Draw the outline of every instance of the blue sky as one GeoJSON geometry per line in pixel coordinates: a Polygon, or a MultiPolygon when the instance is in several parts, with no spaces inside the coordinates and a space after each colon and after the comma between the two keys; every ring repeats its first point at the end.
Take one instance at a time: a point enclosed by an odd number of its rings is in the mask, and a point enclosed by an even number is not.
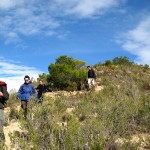
{"type": "Polygon", "coordinates": [[[150,0],[1,0],[0,5],[0,69],[1,67],[0,80],[5,80],[8,84],[8,89],[18,89],[23,82],[23,77],[27,74],[36,79],[40,73],[48,73],[48,68],[49,64],[54,63],[56,58],[62,55],[66,55],[84,61],[89,65],[92,65],[99,62],[104,62],[105,60],[112,59],[117,56],[127,56],[130,60],[140,64],[150,64],[150,0]]]}

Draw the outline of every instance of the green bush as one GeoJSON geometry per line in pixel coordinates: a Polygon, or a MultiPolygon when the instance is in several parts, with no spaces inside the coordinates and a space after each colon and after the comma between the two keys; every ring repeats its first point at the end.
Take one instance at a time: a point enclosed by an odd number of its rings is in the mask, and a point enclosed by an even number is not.
{"type": "Polygon", "coordinates": [[[105,63],[106,66],[108,66],[112,65],[112,61],[110,60],[106,60],[105,63]]]}
{"type": "Polygon", "coordinates": [[[86,80],[87,76],[86,71],[83,69],[82,68],[85,64],[84,62],[77,60],[74,59],[70,57],[64,56],[60,56],[62,57],[57,58],[55,64],[51,64],[48,68],[49,69],[48,82],[51,83],[52,83],[54,89],[65,90],[77,90],[77,85],[78,85],[86,80]]]}
{"type": "Polygon", "coordinates": [[[122,57],[123,56],[119,57],[115,57],[113,60],[113,63],[119,65],[131,65],[133,63],[129,61],[129,60],[126,56],[122,57]]]}

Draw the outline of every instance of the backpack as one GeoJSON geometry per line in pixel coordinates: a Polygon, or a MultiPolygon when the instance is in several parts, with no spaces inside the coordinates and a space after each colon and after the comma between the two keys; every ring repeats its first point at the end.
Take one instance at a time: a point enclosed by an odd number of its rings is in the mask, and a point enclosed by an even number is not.
{"type": "Polygon", "coordinates": [[[6,91],[5,92],[5,94],[2,98],[2,99],[5,103],[9,98],[9,94],[7,90],[7,84],[5,82],[1,81],[0,82],[0,90],[3,94],[4,92],[3,90],[5,86],[6,91]]]}

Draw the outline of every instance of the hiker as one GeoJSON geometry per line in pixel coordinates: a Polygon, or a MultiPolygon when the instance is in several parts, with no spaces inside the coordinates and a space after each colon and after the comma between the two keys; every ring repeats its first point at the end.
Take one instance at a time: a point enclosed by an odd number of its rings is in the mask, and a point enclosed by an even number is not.
{"type": "Polygon", "coordinates": [[[48,90],[47,86],[44,84],[44,80],[40,79],[39,82],[39,84],[36,89],[38,93],[37,96],[37,97],[40,103],[41,102],[42,104],[43,100],[43,93],[47,92],[48,90]]]}
{"type": "Polygon", "coordinates": [[[95,72],[92,68],[91,66],[87,66],[88,72],[88,90],[90,90],[94,87],[95,83],[96,76],[95,72]]]}
{"type": "Polygon", "coordinates": [[[6,103],[6,102],[9,98],[9,94],[7,90],[7,84],[5,82],[1,81],[0,82],[0,141],[6,140],[5,139],[4,134],[3,131],[4,120],[5,122],[4,117],[4,110],[6,103]]]}
{"type": "Polygon", "coordinates": [[[22,108],[24,112],[23,111],[24,115],[24,118],[27,119],[27,105],[30,98],[34,93],[36,96],[36,91],[30,80],[30,78],[27,74],[24,78],[24,82],[25,80],[24,84],[21,85],[18,92],[17,96],[18,97],[16,98],[21,100],[21,108],[22,108]]]}

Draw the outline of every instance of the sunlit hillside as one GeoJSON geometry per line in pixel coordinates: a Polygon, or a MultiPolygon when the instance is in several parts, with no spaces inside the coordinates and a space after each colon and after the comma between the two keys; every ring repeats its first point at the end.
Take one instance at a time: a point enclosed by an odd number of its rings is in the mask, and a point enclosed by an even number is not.
{"type": "Polygon", "coordinates": [[[43,103],[35,103],[33,98],[29,103],[28,116],[27,122],[24,120],[20,106],[20,101],[15,99],[15,94],[12,94],[8,103],[9,112],[7,115],[6,127],[15,122],[18,122],[20,126],[20,130],[16,130],[11,134],[9,134],[11,142],[6,144],[7,146],[16,149],[31,150],[106,150],[142,150],[150,149],[150,70],[147,65],[143,66],[132,63],[115,64],[110,61],[106,61],[105,65],[100,63],[93,66],[97,76],[95,90],[88,91],[84,88],[79,91],[58,91],[47,93],[45,94],[43,103]],[[97,88],[101,88],[98,91],[97,88]]]}

